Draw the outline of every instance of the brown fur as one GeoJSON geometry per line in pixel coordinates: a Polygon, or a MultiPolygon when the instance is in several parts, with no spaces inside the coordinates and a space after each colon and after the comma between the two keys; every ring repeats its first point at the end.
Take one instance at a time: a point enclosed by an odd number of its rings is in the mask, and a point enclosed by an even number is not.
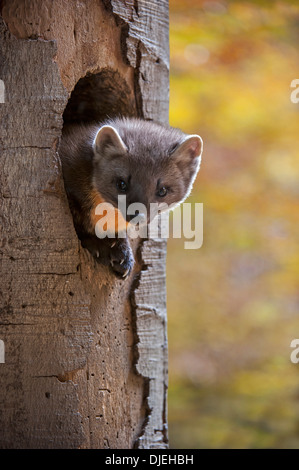
{"type": "MultiPolygon", "coordinates": [[[[118,214],[117,209],[119,191],[117,184],[120,179],[126,182],[128,189],[125,194],[127,206],[135,202],[142,203],[150,215],[150,203],[165,203],[169,206],[173,206],[181,202],[189,193],[195,176],[199,167],[199,156],[201,152],[201,142],[198,136],[187,136],[178,129],[164,127],[154,123],[138,119],[121,118],[107,121],[98,125],[74,125],[64,129],[60,150],[65,186],[77,233],[80,239],[85,241],[87,247],[93,254],[98,253],[97,244],[104,241],[95,239],[95,227],[100,217],[95,214],[95,207],[102,202],[108,202],[115,207],[115,218],[118,214]],[[163,187],[167,189],[167,194],[162,198],[159,192],[163,187]],[[104,125],[109,127],[98,132],[104,125]],[[86,242],[87,239],[92,239],[92,244],[86,242]]],[[[127,225],[129,217],[126,221],[121,217],[121,227],[116,223],[117,231],[127,225]]]]}

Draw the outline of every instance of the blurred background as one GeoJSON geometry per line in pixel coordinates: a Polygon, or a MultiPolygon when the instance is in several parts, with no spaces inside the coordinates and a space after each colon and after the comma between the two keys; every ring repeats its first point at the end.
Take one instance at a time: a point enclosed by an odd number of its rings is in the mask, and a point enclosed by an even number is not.
{"type": "Polygon", "coordinates": [[[204,210],[204,243],[199,250],[184,250],[184,240],[169,239],[167,267],[169,364],[169,432],[170,448],[299,448],[299,365],[290,361],[291,341],[299,336],[299,105],[291,102],[291,81],[299,76],[299,1],[224,1],[170,0],[170,37],[171,69],[170,86],[170,124],[181,128],[187,133],[200,133],[205,143],[201,168],[189,202],[202,202],[204,210]]]}

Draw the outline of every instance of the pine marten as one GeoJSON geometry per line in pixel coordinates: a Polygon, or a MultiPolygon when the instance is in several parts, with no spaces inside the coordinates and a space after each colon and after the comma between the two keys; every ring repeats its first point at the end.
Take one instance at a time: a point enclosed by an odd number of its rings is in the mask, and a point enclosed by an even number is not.
{"type": "MultiPolygon", "coordinates": [[[[126,207],[135,202],[142,203],[150,215],[150,204],[163,202],[172,207],[180,203],[188,196],[200,165],[202,149],[202,139],[197,135],[187,135],[178,129],[163,126],[152,122],[134,118],[119,118],[107,120],[98,125],[72,125],[64,129],[60,147],[60,154],[66,191],[77,234],[83,247],[87,248],[97,261],[110,266],[116,274],[124,278],[129,274],[134,264],[134,258],[128,237],[122,234],[133,215],[123,214],[119,218],[118,203],[118,195],[126,195],[126,207]],[[118,216],[117,221],[112,224],[116,231],[115,238],[96,236],[95,229],[99,217],[96,213],[96,207],[104,201],[112,204],[118,216]],[[122,237],[118,236],[121,231],[122,237]]],[[[149,223],[149,215],[146,215],[146,222],[149,223]]]]}

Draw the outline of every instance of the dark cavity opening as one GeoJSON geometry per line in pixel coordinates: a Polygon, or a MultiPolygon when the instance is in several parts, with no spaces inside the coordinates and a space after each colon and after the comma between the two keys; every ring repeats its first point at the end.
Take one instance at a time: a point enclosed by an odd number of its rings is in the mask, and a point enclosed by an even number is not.
{"type": "Polygon", "coordinates": [[[127,83],[121,75],[116,71],[109,69],[104,69],[98,73],[94,74],[89,73],[78,81],[71,95],[63,115],[64,125],[83,123],[99,123],[109,118],[113,118],[122,116],[129,117],[133,117],[137,115],[136,110],[136,104],[133,90],[130,89],[127,83]]]}

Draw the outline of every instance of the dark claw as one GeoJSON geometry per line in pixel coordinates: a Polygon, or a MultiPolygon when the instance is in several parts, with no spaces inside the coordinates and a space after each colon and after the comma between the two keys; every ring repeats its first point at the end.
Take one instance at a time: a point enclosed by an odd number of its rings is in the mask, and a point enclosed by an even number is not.
{"type": "Polygon", "coordinates": [[[110,265],[115,274],[120,277],[125,279],[129,274],[131,272],[134,265],[134,258],[128,239],[99,239],[94,236],[87,236],[85,237],[81,237],[81,242],[83,247],[88,249],[97,262],[104,265],[110,265]]]}
{"type": "Polygon", "coordinates": [[[127,277],[131,271],[134,265],[134,259],[132,251],[128,241],[123,239],[121,242],[117,242],[111,249],[110,256],[110,263],[113,270],[117,275],[123,278],[127,277]]]}

